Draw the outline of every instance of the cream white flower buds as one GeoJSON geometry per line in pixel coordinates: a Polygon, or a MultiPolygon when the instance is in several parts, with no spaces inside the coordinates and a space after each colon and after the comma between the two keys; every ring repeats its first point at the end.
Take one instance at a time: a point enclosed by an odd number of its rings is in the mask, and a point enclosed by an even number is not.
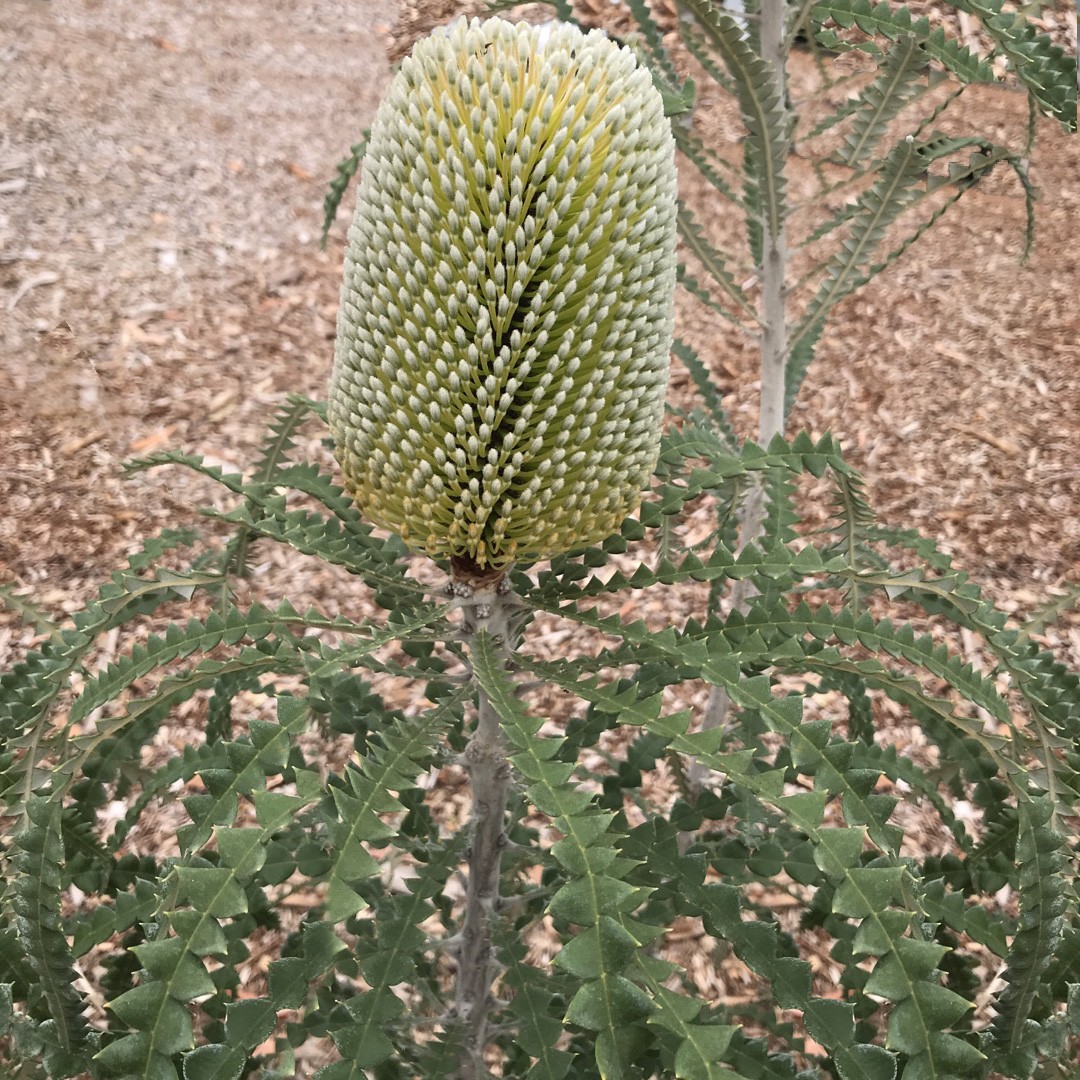
{"type": "Polygon", "coordinates": [[[412,547],[490,572],[603,540],[637,505],[657,459],[672,332],[675,277],[675,150],[659,92],[632,53],[597,32],[540,28],[493,19],[461,24],[420,41],[391,84],[371,132],[347,253],[328,415],[347,486],[368,520],[394,530],[412,547]]]}

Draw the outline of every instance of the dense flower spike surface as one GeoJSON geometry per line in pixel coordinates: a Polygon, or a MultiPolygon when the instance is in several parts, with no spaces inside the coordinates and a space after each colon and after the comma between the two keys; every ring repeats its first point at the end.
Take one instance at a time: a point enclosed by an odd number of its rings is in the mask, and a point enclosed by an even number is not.
{"type": "Polygon", "coordinates": [[[348,248],[328,413],[346,483],[366,517],[434,557],[461,557],[483,569],[545,557],[602,540],[636,507],[656,461],[671,345],[675,278],[675,171],[673,142],[660,95],[633,55],[598,32],[540,28],[493,19],[459,24],[419,42],[393,81],[372,130],[348,248]]]}

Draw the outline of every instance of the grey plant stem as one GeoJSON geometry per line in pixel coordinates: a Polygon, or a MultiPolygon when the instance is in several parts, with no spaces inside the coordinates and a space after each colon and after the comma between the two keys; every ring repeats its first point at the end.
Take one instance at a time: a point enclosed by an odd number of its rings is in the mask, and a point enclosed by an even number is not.
{"type": "MultiPolygon", "coordinates": [[[[488,1075],[483,1059],[492,1002],[491,988],[499,968],[492,947],[493,927],[500,908],[499,891],[502,855],[507,846],[506,813],[511,773],[499,717],[481,686],[477,686],[477,721],[462,759],[469,776],[472,798],[465,906],[460,934],[454,1011],[464,1033],[458,1080],[477,1080],[488,1075]]],[[[462,628],[466,642],[471,642],[479,632],[486,631],[499,643],[507,659],[515,637],[513,617],[516,607],[504,581],[476,588],[456,581],[453,587],[461,600],[464,618],[462,628]]]]}
{"type": "MultiPolygon", "coordinates": [[[[788,331],[786,311],[787,248],[785,216],[778,214],[779,226],[774,234],[765,215],[761,269],[763,330],[762,337],[759,443],[766,447],[776,435],[783,433],[785,424],[786,370],[788,358],[788,331]]],[[[761,45],[763,58],[774,67],[781,102],[786,96],[785,15],[787,11],[787,0],[761,0],[761,45]]],[[[748,533],[749,515],[744,519],[745,543],[760,535],[763,522],[762,501],[758,485],[759,496],[753,532],[748,533]]],[[[783,108],[783,128],[788,127],[787,109],[783,108]]]]}
{"type": "MultiPolygon", "coordinates": [[[[783,434],[785,423],[786,371],[789,349],[786,305],[787,249],[785,216],[778,213],[779,228],[773,231],[767,211],[762,214],[763,242],[759,274],[762,285],[762,324],[760,378],[760,404],[758,442],[766,447],[777,434],[783,434]]],[[[774,69],[779,97],[782,103],[786,101],[786,30],[787,0],[760,0],[760,44],[762,56],[774,69]]],[[[761,482],[754,479],[740,512],[739,551],[762,536],[765,517],[764,491],[761,482]]],[[[712,686],[701,725],[706,729],[725,727],[730,704],[729,696],[723,687],[712,686]]],[[[730,607],[744,612],[754,592],[752,584],[744,578],[733,584],[730,607]]],[[[691,790],[700,791],[711,771],[697,762],[692,762],[687,774],[691,790]]],[[[784,130],[789,128],[786,106],[782,106],[784,130]]]]}

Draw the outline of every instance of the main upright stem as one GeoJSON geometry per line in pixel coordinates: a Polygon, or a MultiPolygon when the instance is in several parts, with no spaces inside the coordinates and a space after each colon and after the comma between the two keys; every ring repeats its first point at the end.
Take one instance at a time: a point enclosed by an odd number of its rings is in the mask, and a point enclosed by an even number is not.
{"type": "MultiPolygon", "coordinates": [[[[467,891],[460,938],[455,993],[455,1012],[464,1029],[464,1042],[458,1080],[477,1080],[488,1075],[483,1061],[488,1018],[492,1005],[491,988],[498,970],[492,946],[493,924],[498,914],[501,856],[507,845],[505,822],[511,771],[500,721],[483,688],[478,686],[478,709],[476,725],[464,754],[464,764],[469,776],[472,796],[467,891]]],[[[470,593],[461,597],[464,615],[463,632],[469,642],[482,630],[487,632],[509,652],[513,639],[511,596],[503,581],[476,588],[456,584],[457,591],[470,593]]]]}
{"type": "MultiPolygon", "coordinates": [[[[772,229],[770,213],[762,214],[762,259],[758,269],[762,287],[762,321],[760,379],[760,402],[758,443],[766,448],[775,436],[785,431],[786,373],[788,357],[788,330],[786,312],[787,250],[785,215],[777,214],[778,228],[772,229]]],[[[788,9],[788,0],[760,0],[760,39],[762,58],[773,66],[781,102],[786,98],[785,20],[788,9]]],[[[742,510],[740,525],[739,550],[758,539],[763,531],[765,514],[764,495],[761,483],[754,481],[742,510]]],[[[743,578],[733,586],[732,607],[743,609],[752,594],[750,583],[743,578]]]]}
{"type": "MultiPolygon", "coordinates": [[[[783,434],[785,423],[786,371],[788,356],[788,340],[786,312],[786,286],[787,256],[785,215],[777,214],[779,225],[774,234],[768,213],[764,215],[762,264],[759,269],[762,286],[762,321],[761,392],[759,427],[759,443],[766,447],[776,435],[783,434]]],[[[787,0],[761,0],[760,17],[760,37],[762,58],[773,67],[781,102],[786,101],[786,17],[789,7],[787,0]]],[[[754,539],[760,533],[761,523],[760,517],[753,536],[744,528],[743,542],[754,539]]],[[[787,127],[787,110],[785,106],[783,124],[787,127]]]]}
{"type": "MultiPolygon", "coordinates": [[[[786,374],[788,355],[788,330],[786,312],[787,253],[785,215],[778,214],[779,227],[773,230],[768,212],[762,212],[763,241],[759,277],[762,282],[759,443],[766,447],[777,434],[782,434],[785,426],[786,374]]],[[[762,57],[773,66],[781,102],[786,100],[786,52],[785,47],[787,0],[760,0],[760,44],[762,57]]],[[[760,537],[764,529],[765,513],[764,492],[761,483],[754,480],[740,513],[739,551],[760,537]]],[[[726,689],[715,685],[711,690],[703,718],[703,728],[725,727],[730,703],[726,689]]],[[[744,611],[753,593],[753,587],[747,578],[733,584],[731,606],[744,611]]],[[[694,761],[688,771],[691,789],[700,790],[710,770],[694,761]]],[[[787,128],[786,107],[784,123],[787,128]]]]}

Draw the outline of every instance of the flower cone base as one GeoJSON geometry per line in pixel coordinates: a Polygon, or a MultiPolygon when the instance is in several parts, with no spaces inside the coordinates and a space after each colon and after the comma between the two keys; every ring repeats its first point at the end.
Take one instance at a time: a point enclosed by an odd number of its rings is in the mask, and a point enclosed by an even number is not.
{"type": "Polygon", "coordinates": [[[451,580],[454,585],[465,585],[474,591],[490,589],[495,590],[508,573],[509,567],[480,566],[470,555],[459,555],[450,558],[451,580]]]}

